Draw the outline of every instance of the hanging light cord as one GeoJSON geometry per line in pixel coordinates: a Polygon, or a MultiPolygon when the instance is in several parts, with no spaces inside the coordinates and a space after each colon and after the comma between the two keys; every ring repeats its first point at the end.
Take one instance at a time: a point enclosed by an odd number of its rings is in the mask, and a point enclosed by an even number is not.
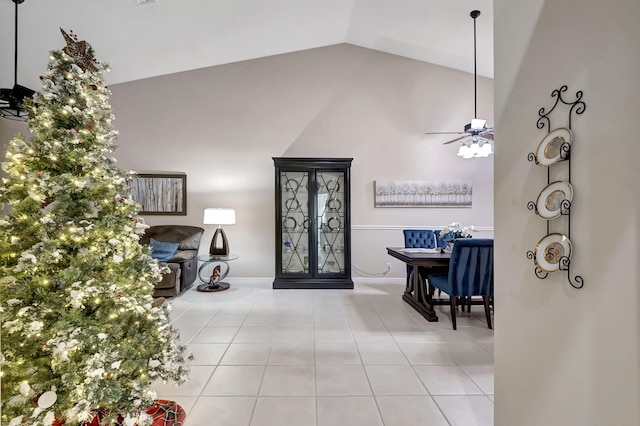
{"type": "Polygon", "coordinates": [[[385,276],[389,273],[390,269],[391,268],[387,266],[386,270],[383,272],[369,272],[361,269],[356,266],[356,265],[352,264],[351,266],[354,271],[363,276],[376,277],[381,277],[385,276]]]}
{"type": "Polygon", "coordinates": [[[470,15],[473,19],[474,25],[474,118],[477,118],[477,68],[476,47],[477,43],[476,40],[476,18],[481,14],[479,10],[473,10],[470,15]]]}
{"type": "Polygon", "coordinates": [[[473,18],[474,24],[474,118],[477,118],[477,70],[476,47],[476,19],[475,17],[473,18]]]}
{"type": "Polygon", "coordinates": [[[14,29],[15,27],[14,40],[15,43],[14,48],[14,86],[17,85],[18,63],[18,5],[24,2],[24,0],[12,0],[15,4],[15,20],[14,29]]]}

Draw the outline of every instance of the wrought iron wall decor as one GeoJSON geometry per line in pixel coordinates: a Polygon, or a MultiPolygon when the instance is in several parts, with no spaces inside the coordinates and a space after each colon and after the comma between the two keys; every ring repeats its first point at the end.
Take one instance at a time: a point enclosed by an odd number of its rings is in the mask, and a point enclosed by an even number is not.
{"type": "Polygon", "coordinates": [[[572,278],[571,273],[571,257],[573,249],[571,242],[571,208],[573,196],[573,188],[571,184],[571,160],[570,156],[573,144],[572,119],[574,114],[579,115],[585,111],[587,105],[582,101],[583,91],[576,91],[575,100],[570,102],[564,99],[563,95],[568,89],[568,85],[564,85],[550,93],[555,100],[554,105],[547,111],[544,107],[539,110],[539,117],[536,123],[538,129],[547,128],[548,132],[539,145],[536,151],[528,154],[528,161],[547,168],[547,186],[543,188],[536,201],[529,201],[527,207],[545,220],[547,233],[538,243],[534,251],[526,251],[527,258],[534,261],[535,267],[535,275],[540,279],[546,279],[551,272],[566,271],[568,280],[571,286],[577,289],[584,287],[584,279],[579,274],[572,278]],[[568,117],[568,126],[552,130],[550,115],[559,106],[565,106],[569,108],[568,117]],[[566,179],[552,181],[551,169],[557,164],[566,164],[566,179]],[[566,232],[551,232],[550,222],[558,218],[564,218],[566,232]]]}
{"type": "Polygon", "coordinates": [[[472,181],[454,181],[450,182],[430,181],[406,180],[376,180],[374,183],[374,207],[472,207],[472,181]]]}

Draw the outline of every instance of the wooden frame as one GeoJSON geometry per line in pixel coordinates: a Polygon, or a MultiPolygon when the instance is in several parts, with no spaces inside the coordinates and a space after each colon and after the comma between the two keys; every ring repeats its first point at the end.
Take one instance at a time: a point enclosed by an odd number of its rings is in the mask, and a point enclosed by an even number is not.
{"type": "Polygon", "coordinates": [[[470,208],[472,205],[472,181],[446,181],[390,180],[376,180],[374,183],[374,207],[463,207],[470,208]]]}
{"type": "Polygon", "coordinates": [[[150,172],[146,173],[140,173],[130,181],[130,189],[132,198],[141,205],[139,215],[187,215],[187,209],[186,174],[181,172],[150,172]]]}

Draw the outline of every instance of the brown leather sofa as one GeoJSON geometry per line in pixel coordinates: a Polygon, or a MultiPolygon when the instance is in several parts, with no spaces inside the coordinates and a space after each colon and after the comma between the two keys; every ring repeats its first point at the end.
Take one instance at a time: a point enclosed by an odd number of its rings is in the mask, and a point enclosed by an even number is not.
{"type": "Polygon", "coordinates": [[[170,272],[163,275],[163,279],[155,285],[154,297],[166,296],[175,296],[191,286],[196,281],[198,264],[197,257],[201,238],[205,230],[199,227],[182,225],[155,225],[146,229],[145,233],[140,240],[140,244],[148,244],[151,238],[158,241],[178,243],[178,248],[174,255],[166,262],[160,262],[161,265],[169,266],[170,272]]]}

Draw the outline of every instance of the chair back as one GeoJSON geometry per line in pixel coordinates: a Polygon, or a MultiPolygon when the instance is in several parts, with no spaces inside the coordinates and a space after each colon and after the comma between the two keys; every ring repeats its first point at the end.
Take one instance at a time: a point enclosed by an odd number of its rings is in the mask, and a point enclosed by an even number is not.
{"type": "Polygon", "coordinates": [[[494,243],[493,239],[465,238],[457,239],[453,247],[449,268],[448,280],[452,288],[451,296],[493,295],[493,284],[494,280],[493,261],[493,249],[494,243]]]}
{"type": "Polygon", "coordinates": [[[150,239],[153,238],[159,241],[170,242],[175,242],[179,244],[178,250],[199,250],[201,238],[204,232],[204,229],[200,227],[184,225],[155,225],[146,229],[144,234],[140,240],[140,244],[148,244],[150,239]]]}
{"type": "Polygon", "coordinates": [[[403,230],[405,246],[407,248],[436,248],[436,236],[433,230],[403,230]]]}
{"type": "Polygon", "coordinates": [[[449,247],[449,243],[445,241],[441,238],[441,230],[436,230],[434,231],[436,238],[436,247],[445,249],[449,247]]]}

